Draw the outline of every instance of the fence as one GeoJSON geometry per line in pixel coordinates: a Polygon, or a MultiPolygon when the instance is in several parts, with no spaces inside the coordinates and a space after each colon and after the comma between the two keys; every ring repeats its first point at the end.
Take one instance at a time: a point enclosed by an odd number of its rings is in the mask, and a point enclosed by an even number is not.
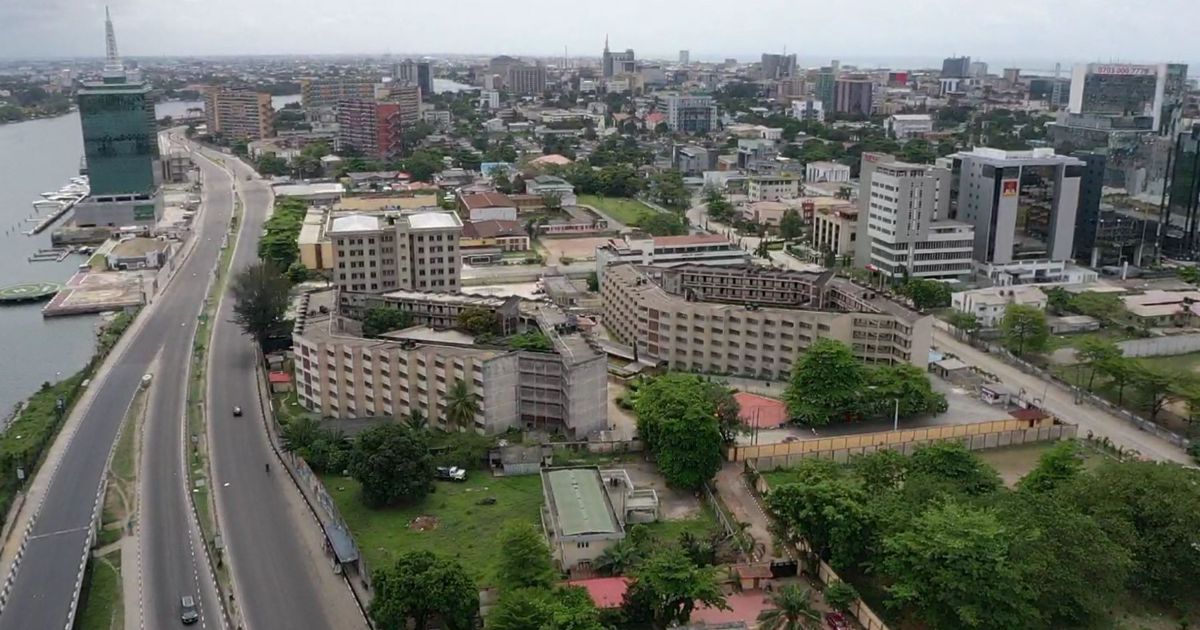
{"type": "Polygon", "coordinates": [[[852,456],[890,448],[909,456],[921,445],[939,441],[960,441],[970,450],[1000,447],[1034,442],[1074,438],[1077,433],[1077,425],[1059,422],[1053,417],[1029,420],[1008,419],[979,423],[939,426],[852,435],[755,446],[739,446],[728,449],[727,458],[731,461],[753,461],[757,467],[768,470],[787,467],[806,457],[815,457],[845,462],[852,456]]]}
{"type": "Polygon", "coordinates": [[[1171,356],[1190,353],[1200,351],[1200,334],[1177,335],[1124,341],[1116,344],[1126,357],[1171,356]]]}

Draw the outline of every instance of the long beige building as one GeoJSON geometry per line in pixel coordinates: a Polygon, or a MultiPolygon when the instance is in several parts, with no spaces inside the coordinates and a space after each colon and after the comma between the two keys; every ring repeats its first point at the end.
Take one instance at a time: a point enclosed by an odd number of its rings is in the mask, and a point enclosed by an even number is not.
{"type": "Polygon", "coordinates": [[[359,213],[330,217],[325,233],[331,242],[333,258],[332,264],[334,284],[340,289],[342,309],[360,309],[366,297],[397,290],[456,292],[460,289],[460,253],[458,248],[463,226],[457,213],[444,211],[417,211],[409,213],[359,213]]]}
{"type": "MultiPolygon", "coordinates": [[[[401,420],[414,410],[420,410],[435,429],[457,430],[446,422],[447,392],[461,379],[475,396],[479,408],[471,428],[480,433],[495,434],[514,428],[533,428],[561,432],[580,440],[607,428],[607,357],[571,326],[568,317],[551,305],[532,303],[522,305],[522,324],[528,329],[541,329],[553,342],[552,352],[519,351],[500,345],[482,345],[463,332],[417,326],[386,334],[381,340],[360,337],[357,323],[336,314],[334,290],[304,295],[292,337],[298,400],[306,409],[334,418],[386,417],[401,420]]],[[[390,304],[399,309],[407,298],[424,303],[425,297],[393,295],[390,304]]]]}
{"type": "Polygon", "coordinates": [[[205,92],[205,116],[209,133],[219,134],[231,139],[242,140],[258,140],[273,135],[273,126],[274,112],[270,94],[243,87],[213,86],[205,92]]]}
{"type": "Polygon", "coordinates": [[[622,342],[636,345],[640,359],[656,362],[671,369],[774,379],[787,378],[798,355],[819,338],[832,338],[848,344],[856,355],[868,363],[910,363],[922,367],[927,365],[933,319],[878,295],[875,291],[828,273],[819,274],[754,267],[716,267],[697,265],[663,268],[623,264],[607,268],[601,289],[605,327],[622,342]]]}

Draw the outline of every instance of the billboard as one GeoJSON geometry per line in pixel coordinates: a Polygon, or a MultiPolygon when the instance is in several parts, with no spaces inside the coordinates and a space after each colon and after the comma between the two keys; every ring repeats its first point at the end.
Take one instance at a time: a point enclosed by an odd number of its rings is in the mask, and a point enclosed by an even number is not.
{"type": "Polygon", "coordinates": [[[1018,180],[1004,180],[1002,183],[1001,195],[1004,197],[1012,197],[1018,195],[1018,180]]]}
{"type": "Polygon", "coordinates": [[[1152,76],[1158,73],[1156,66],[1142,65],[1116,64],[1101,64],[1093,66],[1091,74],[1109,75],[1134,76],[1152,76]]]}

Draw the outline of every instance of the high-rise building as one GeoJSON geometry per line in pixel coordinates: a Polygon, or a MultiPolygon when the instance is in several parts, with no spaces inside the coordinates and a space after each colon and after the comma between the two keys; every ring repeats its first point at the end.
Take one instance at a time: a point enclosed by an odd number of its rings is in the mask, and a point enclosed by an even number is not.
{"type": "Polygon", "coordinates": [[[776,80],[795,76],[797,67],[797,60],[795,54],[788,55],[778,54],[763,53],[761,57],[761,68],[762,78],[769,80],[776,80]]]}
{"type": "Polygon", "coordinates": [[[1145,65],[1119,64],[1077,64],[1073,69],[1068,109],[1071,114],[1082,115],[1095,115],[1153,119],[1149,129],[1158,130],[1161,120],[1166,88],[1167,64],[1145,65]]]}
{"type": "Polygon", "coordinates": [[[871,269],[893,279],[909,277],[941,279],[953,279],[969,275],[973,268],[974,229],[971,225],[949,219],[951,174],[947,168],[897,162],[892,155],[865,153],[862,158],[856,246],[856,265],[871,269]]]}
{"type": "Polygon", "coordinates": [[[1157,230],[1160,253],[1169,257],[1192,260],[1200,259],[1200,126],[1193,126],[1192,131],[1178,134],[1172,153],[1165,201],[1162,205],[1158,219],[1162,227],[1157,230]]]}
{"type": "Polygon", "coordinates": [[[106,8],[106,58],[101,81],[85,82],[77,94],[86,163],[88,171],[90,194],[74,208],[75,223],[81,226],[121,226],[135,224],[153,224],[163,215],[160,188],[159,149],[153,101],[149,98],[150,86],[139,80],[130,80],[118,54],[112,22],[106,8]]]}
{"type": "Polygon", "coordinates": [[[678,63],[682,66],[686,66],[690,64],[690,52],[687,50],[679,50],[679,59],[678,63]]]}
{"type": "Polygon", "coordinates": [[[420,108],[423,94],[418,86],[390,83],[384,85],[384,89],[376,91],[377,99],[398,104],[400,118],[399,123],[402,128],[407,129],[419,122],[421,117],[420,108]]]}
{"type": "Polygon", "coordinates": [[[874,84],[869,78],[844,78],[836,80],[834,98],[834,111],[838,113],[855,114],[869,117],[874,112],[874,84]]]}
{"type": "Polygon", "coordinates": [[[968,55],[963,57],[954,57],[944,59],[941,75],[942,78],[965,78],[970,77],[971,59],[968,55]]]}
{"type": "Polygon", "coordinates": [[[403,85],[419,86],[421,98],[427,98],[433,94],[433,86],[431,64],[427,61],[415,61],[410,58],[393,65],[393,81],[403,85]]]}
{"type": "Polygon", "coordinates": [[[1106,168],[1107,155],[1103,152],[1078,151],[1071,155],[1084,162],[1081,180],[1073,243],[1073,253],[1075,260],[1090,267],[1128,262],[1137,265],[1143,252],[1142,236],[1144,228],[1147,234],[1153,235],[1155,231],[1149,229],[1149,217],[1140,218],[1102,206],[1103,187],[1106,168]]]}
{"type": "Polygon", "coordinates": [[[392,159],[403,155],[402,132],[400,107],[398,103],[377,101],[373,99],[344,99],[338,103],[337,111],[338,133],[338,150],[352,149],[367,157],[384,160],[392,159]]]}
{"type": "Polygon", "coordinates": [[[274,112],[270,94],[244,87],[212,86],[205,93],[205,114],[209,132],[234,140],[255,140],[272,136],[274,112]]]}
{"type": "Polygon", "coordinates": [[[840,65],[838,60],[833,60],[830,66],[822,67],[818,73],[815,89],[815,95],[822,105],[824,111],[833,111],[835,104],[835,89],[837,80],[840,75],[840,65]]]}
{"type": "Polygon", "coordinates": [[[1075,157],[1055,154],[1053,149],[1034,149],[1030,151],[1009,151],[987,148],[977,148],[971,151],[956,153],[942,163],[949,163],[952,171],[951,214],[961,221],[975,225],[974,256],[977,272],[999,285],[1055,281],[1065,278],[1067,262],[1073,257],[1073,242],[1085,162],[1075,157]]]}
{"type": "Polygon", "coordinates": [[[606,35],[604,50],[602,54],[602,78],[611,78],[617,75],[637,73],[637,68],[636,57],[633,49],[627,49],[623,52],[610,52],[608,39],[606,35]]]}
{"type": "Polygon", "coordinates": [[[304,108],[310,110],[335,107],[340,100],[347,99],[368,99],[373,97],[377,79],[369,78],[301,79],[301,103],[304,108]]]}
{"type": "Polygon", "coordinates": [[[667,97],[667,125],[673,131],[688,133],[708,133],[716,129],[717,117],[717,109],[711,96],[686,94],[684,95],[674,95],[667,97]]]}
{"type": "Polygon", "coordinates": [[[505,83],[509,90],[515,94],[530,95],[541,95],[547,88],[547,75],[546,68],[539,62],[534,65],[522,64],[512,65],[508,67],[505,83]]]}

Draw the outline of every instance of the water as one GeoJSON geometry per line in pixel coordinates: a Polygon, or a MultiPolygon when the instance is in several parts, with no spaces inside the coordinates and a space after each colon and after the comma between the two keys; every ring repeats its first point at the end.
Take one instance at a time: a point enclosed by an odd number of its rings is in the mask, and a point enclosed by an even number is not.
{"type": "MultiPolygon", "coordinates": [[[[77,174],[83,150],[79,117],[74,113],[65,116],[0,126],[0,286],[35,281],[65,282],[84,259],[74,254],[61,263],[49,262],[28,263],[26,258],[38,249],[50,247],[50,229],[32,238],[21,233],[35,225],[24,220],[35,214],[30,202],[41,198],[40,192],[57,190],[77,174]]],[[[43,319],[40,312],[43,303],[0,306],[0,396],[0,420],[5,419],[16,404],[30,395],[44,382],[67,376],[83,367],[93,354],[97,316],[79,316],[43,319]]]]}
{"type": "MultiPolygon", "coordinates": [[[[204,101],[166,101],[155,104],[156,117],[161,118],[165,116],[180,117],[184,116],[189,108],[193,108],[204,109],[204,101]]],[[[293,95],[282,95],[272,97],[272,105],[277,110],[281,109],[286,105],[290,103],[298,103],[301,97],[297,94],[293,95]]]]}

